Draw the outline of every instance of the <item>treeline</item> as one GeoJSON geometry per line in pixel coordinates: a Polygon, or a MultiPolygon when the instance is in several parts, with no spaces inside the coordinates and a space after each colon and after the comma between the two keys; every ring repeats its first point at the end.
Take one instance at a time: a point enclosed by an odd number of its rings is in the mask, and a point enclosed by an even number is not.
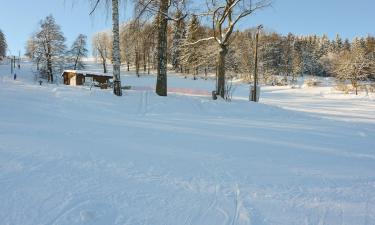
{"type": "Polygon", "coordinates": [[[67,48],[65,43],[66,39],[63,34],[60,27],[56,22],[53,16],[49,15],[44,19],[40,21],[38,30],[29,38],[26,44],[26,56],[33,60],[40,76],[48,80],[48,82],[53,83],[55,75],[60,73],[64,69],[84,69],[83,58],[86,57],[88,52],[87,47],[87,35],[79,34],[70,48],[67,48]]]}
{"type": "Polygon", "coordinates": [[[0,61],[4,59],[6,56],[7,48],[7,44],[5,36],[1,29],[0,30],[0,61]]]}
{"type": "MultiPolygon", "coordinates": [[[[334,40],[330,40],[327,35],[319,36],[315,35],[305,36],[298,36],[291,33],[285,36],[272,32],[262,32],[259,41],[259,72],[265,82],[274,82],[274,75],[283,76],[285,83],[295,82],[298,77],[304,74],[318,76],[335,76],[340,79],[347,78],[358,73],[358,80],[374,79],[375,45],[375,37],[371,36],[354,38],[354,40],[342,39],[338,34],[334,40]],[[343,65],[362,71],[345,71],[350,69],[343,69],[343,65]],[[360,63],[364,63],[363,68],[356,67],[360,63]],[[354,59],[347,59],[351,55],[354,59]]],[[[182,19],[173,23],[168,26],[168,45],[167,52],[168,64],[177,72],[192,74],[193,76],[215,72],[216,68],[217,47],[212,40],[198,41],[212,36],[213,30],[200,24],[199,19],[193,15],[188,21],[182,19]]],[[[150,69],[155,69],[157,61],[157,27],[156,23],[150,23],[146,22],[142,24],[138,21],[131,21],[121,26],[121,55],[122,63],[127,65],[128,69],[134,67],[138,76],[141,71],[149,73],[150,69]]],[[[254,70],[255,29],[250,29],[243,31],[237,31],[233,33],[226,58],[226,69],[229,76],[234,76],[250,80],[254,70]]],[[[111,57],[111,40],[109,32],[101,32],[94,35],[93,44],[94,53],[104,62],[111,57]]]]}

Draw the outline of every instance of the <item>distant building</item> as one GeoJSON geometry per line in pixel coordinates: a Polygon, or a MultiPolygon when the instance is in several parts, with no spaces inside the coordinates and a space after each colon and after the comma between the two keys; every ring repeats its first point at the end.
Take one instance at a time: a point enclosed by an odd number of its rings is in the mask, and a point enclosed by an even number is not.
{"type": "Polygon", "coordinates": [[[93,84],[97,86],[99,86],[103,89],[107,89],[113,76],[105,73],[77,70],[64,70],[61,76],[63,77],[64,83],[66,85],[76,86],[83,85],[89,85],[93,84]]]}

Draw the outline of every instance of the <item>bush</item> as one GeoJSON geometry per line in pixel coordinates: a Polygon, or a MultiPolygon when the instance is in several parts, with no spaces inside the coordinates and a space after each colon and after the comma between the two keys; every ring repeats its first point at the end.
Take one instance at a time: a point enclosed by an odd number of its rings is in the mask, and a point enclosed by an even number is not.
{"type": "Polygon", "coordinates": [[[350,85],[349,85],[344,82],[338,82],[336,86],[335,87],[336,90],[344,92],[345,94],[349,94],[349,93],[351,90],[350,85]]]}
{"type": "Polygon", "coordinates": [[[312,79],[308,79],[304,81],[304,85],[308,87],[315,87],[320,86],[322,82],[314,78],[310,78],[312,79]]]}

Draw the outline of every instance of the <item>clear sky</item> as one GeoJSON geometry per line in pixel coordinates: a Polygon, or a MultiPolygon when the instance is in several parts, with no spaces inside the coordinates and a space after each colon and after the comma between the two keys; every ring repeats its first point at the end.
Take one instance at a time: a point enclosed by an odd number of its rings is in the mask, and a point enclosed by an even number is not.
{"type": "MultiPolygon", "coordinates": [[[[321,35],[325,33],[332,39],[338,33],[344,38],[351,39],[356,36],[365,36],[368,34],[375,35],[375,0],[358,0],[354,1],[344,0],[274,0],[273,6],[257,13],[247,18],[239,24],[239,29],[253,27],[259,24],[263,24],[268,28],[283,34],[290,32],[297,34],[317,34],[321,35]]],[[[82,33],[88,35],[90,39],[93,33],[106,29],[111,27],[111,20],[103,9],[96,12],[95,16],[89,16],[90,6],[87,0],[0,0],[0,28],[5,33],[11,54],[23,53],[26,40],[38,27],[38,22],[49,14],[53,14],[57,22],[61,27],[64,34],[67,38],[68,47],[78,34],[82,33]]],[[[128,20],[131,16],[131,7],[129,2],[121,7],[122,11],[121,20],[123,21],[128,20]]]]}

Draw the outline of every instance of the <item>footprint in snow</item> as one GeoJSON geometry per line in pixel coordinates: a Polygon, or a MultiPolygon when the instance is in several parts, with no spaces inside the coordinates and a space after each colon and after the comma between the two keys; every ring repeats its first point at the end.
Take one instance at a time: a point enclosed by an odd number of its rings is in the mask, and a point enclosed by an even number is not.
{"type": "Polygon", "coordinates": [[[93,221],[95,218],[95,214],[93,212],[87,211],[80,211],[80,218],[82,222],[84,222],[93,221]]]}

